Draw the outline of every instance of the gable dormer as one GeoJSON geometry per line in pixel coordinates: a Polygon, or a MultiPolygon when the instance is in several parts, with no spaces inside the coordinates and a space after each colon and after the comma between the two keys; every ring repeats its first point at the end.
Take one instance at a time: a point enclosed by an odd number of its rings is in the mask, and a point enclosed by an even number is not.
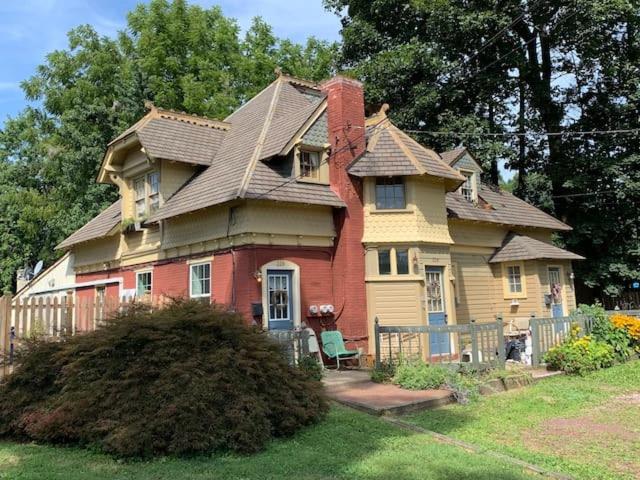
{"type": "Polygon", "coordinates": [[[480,165],[466,147],[460,147],[450,151],[444,152],[440,154],[441,158],[453,168],[462,174],[466,179],[464,183],[459,187],[458,192],[461,195],[467,200],[473,203],[478,203],[478,193],[480,189],[481,175],[483,171],[480,165]]]}
{"type": "Polygon", "coordinates": [[[122,220],[129,222],[140,222],[152,215],[181,187],[195,174],[210,165],[229,128],[229,124],[182,113],[159,109],[148,103],[149,112],[140,120],[110,143],[104,157],[98,177],[98,183],[110,183],[118,186],[122,200],[122,220]]]}

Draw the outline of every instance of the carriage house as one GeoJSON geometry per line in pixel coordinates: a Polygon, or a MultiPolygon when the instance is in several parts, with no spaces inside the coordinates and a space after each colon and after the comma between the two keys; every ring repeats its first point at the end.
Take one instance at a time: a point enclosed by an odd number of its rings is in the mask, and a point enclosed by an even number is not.
{"type": "MultiPolygon", "coordinates": [[[[121,198],[57,246],[72,253],[78,297],[186,296],[229,305],[250,321],[267,329],[292,329],[304,323],[315,329],[336,328],[371,351],[374,317],[384,324],[407,325],[493,321],[498,313],[508,321],[535,315],[564,315],[575,306],[571,261],[581,257],[552,245],[552,234],[570,227],[516,197],[480,182],[481,168],[470,152],[463,148],[439,154],[422,146],[398,128],[386,117],[386,106],[366,119],[361,83],[337,76],[320,85],[282,75],[222,122],[150,106],[147,114],[108,145],[97,181],[117,186],[121,198]]],[[[451,352],[452,345],[430,344],[431,354],[451,352]]]]}

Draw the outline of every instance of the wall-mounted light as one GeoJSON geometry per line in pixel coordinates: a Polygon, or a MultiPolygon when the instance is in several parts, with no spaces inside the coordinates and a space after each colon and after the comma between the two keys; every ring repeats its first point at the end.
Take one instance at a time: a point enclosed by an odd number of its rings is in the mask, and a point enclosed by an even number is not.
{"type": "Polygon", "coordinates": [[[257,270],[252,274],[258,283],[261,283],[262,281],[262,275],[261,271],[257,270]]]}
{"type": "Polygon", "coordinates": [[[570,280],[574,280],[575,279],[575,275],[573,271],[572,270],[569,274],[569,276],[570,280]]]}

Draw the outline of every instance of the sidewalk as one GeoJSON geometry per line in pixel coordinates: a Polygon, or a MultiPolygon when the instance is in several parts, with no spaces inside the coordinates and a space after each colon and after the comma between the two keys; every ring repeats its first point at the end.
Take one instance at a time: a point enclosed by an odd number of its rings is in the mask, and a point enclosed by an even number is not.
{"type": "Polygon", "coordinates": [[[394,385],[374,383],[370,379],[370,372],[361,370],[325,370],[323,380],[328,396],[332,399],[347,406],[375,415],[402,414],[432,408],[454,402],[453,398],[450,392],[446,390],[423,390],[419,391],[405,390],[394,385]]]}

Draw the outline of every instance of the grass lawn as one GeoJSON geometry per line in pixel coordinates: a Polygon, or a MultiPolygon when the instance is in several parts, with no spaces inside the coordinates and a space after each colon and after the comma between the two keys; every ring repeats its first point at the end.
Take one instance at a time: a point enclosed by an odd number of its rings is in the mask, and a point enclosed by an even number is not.
{"type": "Polygon", "coordinates": [[[381,479],[496,479],[517,480],[534,478],[514,467],[470,453],[456,447],[436,443],[426,435],[410,433],[396,428],[376,418],[341,407],[334,407],[326,421],[301,433],[292,439],[273,442],[265,452],[254,456],[218,455],[188,459],[165,458],[147,462],[119,462],[107,456],[76,448],[68,448],[0,442],[0,479],[23,480],[30,479],[47,480],[51,479],[78,480],[107,479],[148,480],[176,479],[381,479]]]}
{"type": "Polygon", "coordinates": [[[603,479],[640,478],[640,366],[639,360],[581,377],[562,376],[544,380],[531,387],[483,398],[478,403],[468,406],[454,405],[413,415],[405,419],[422,427],[488,448],[581,479],[603,479]]]}

